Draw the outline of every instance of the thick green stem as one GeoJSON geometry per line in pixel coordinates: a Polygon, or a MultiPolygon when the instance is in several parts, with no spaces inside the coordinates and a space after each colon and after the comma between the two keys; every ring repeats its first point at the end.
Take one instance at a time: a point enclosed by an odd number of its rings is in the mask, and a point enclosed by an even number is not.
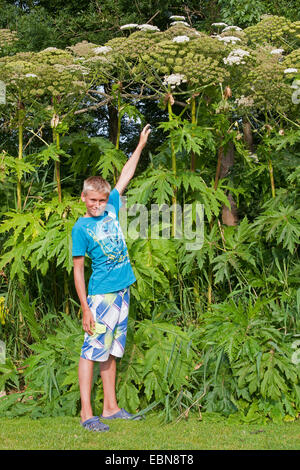
{"type": "MultiPolygon", "coordinates": [[[[121,107],[121,102],[120,89],[118,90],[117,109],[117,132],[116,141],[115,145],[117,150],[119,150],[120,139],[121,129],[121,115],[120,111],[121,107]]],[[[113,175],[114,181],[114,185],[116,184],[117,180],[117,171],[115,167],[114,169],[113,175]]]]}
{"type": "MultiPolygon", "coordinates": [[[[191,99],[191,121],[193,125],[196,125],[196,101],[194,95],[191,99]]],[[[195,153],[193,150],[191,153],[191,171],[195,172],[196,157],[195,153]]]]}
{"type": "Polygon", "coordinates": [[[209,309],[212,302],[212,268],[210,264],[209,269],[209,277],[208,294],[208,303],[209,309]]]}
{"type": "MultiPolygon", "coordinates": [[[[22,160],[23,156],[23,125],[20,119],[20,109],[19,111],[19,117],[18,132],[19,140],[18,155],[18,159],[21,160],[22,160]]],[[[18,210],[21,210],[21,206],[22,202],[21,197],[21,178],[18,177],[17,184],[17,206],[18,210]]]]}
{"type": "Polygon", "coordinates": [[[65,310],[66,314],[70,315],[69,297],[68,279],[67,276],[66,272],[64,272],[64,286],[65,304],[65,310]]]}
{"type": "MultiPolygon", "coordinates": [[[[177,189],[173,184],[173,190],[174,194],[172,197],[172,204],[173,208],[172,215],[172,235],[174,238],[176,230],[177,210],[177,197],[176,193],[177,189]]],[[[172,166],[172,170],[175,177],[176,175],[177,170],[176,159],[176,154],[173,140],[170,137],[171,150],[172,166]]],[[[172,121],[172,106],[169,98],[168,103],[168,108],[169,120],[172,121]]]]}
{"type": "MultiPolygon", "coordinates": [[[[59,161],[55,161],[55,177],[57,186],[58,196],[59,202],[62,202],[61,184],[60,173],[60,161],[58,160],[59,161]]],[[[54,143],[56,143],[57,150],[58,152],[60,148],[60,144],[59,135],[54,129],[53,131],[53,139],[54,143]]]]}
{"type": "Polygon", "coordinates": [[[275,198],[275,186],[273,172],[273,168],[271,159],[269,159],[268,162],[270,178],[271,185],[272,197],[275,198]]]}
{"type": "Polygon", "coordinates": [[[118,116],[117,133],[116,144],[116,148],[119,149],[120,136],[121,130],[121,112],[120,114],[121,103],[120,90],[118,90],[118,99],[117,103],[118,109],[118,116]]]}

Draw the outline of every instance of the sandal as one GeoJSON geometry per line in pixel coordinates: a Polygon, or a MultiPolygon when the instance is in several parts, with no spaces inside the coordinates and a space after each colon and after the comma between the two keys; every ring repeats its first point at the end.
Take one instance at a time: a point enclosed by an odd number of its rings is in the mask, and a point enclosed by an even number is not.
{"type": "Polygon", "coordinates": [[[122,407],[119,411],[112,415],[107,417],[105,417],[102,415],[100,416],[102,420],[103,419],[126,419],[137,420],[142,419],[142,416],[136,416],[128,412],[123,408],[122,407]]]}
{"type": "Polygon", "coordinates": [[[81,425],[85,428],[92,431],[99,432],[107,431],[109,430],[109,426],[101,422],[98,416],[95,416],[83,422],[80,422],[81,425]]]}

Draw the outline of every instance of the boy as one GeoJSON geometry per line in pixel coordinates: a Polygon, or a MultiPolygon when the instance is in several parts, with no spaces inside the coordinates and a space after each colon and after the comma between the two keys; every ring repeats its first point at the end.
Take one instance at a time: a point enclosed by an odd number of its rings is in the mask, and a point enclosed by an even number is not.
{"type": "Polygon", "coordinates": [[[104,394],[102,419],[113,419],[118,418],[129,419],[134,416],[118,406],[115,391],[116,363],[115,357],[123,357],[126,337],[130,290],[130,285],[136,281],[130,262],[124,238],[118,220],[118,213],[121,203],[121,196],[135,172],[142,150],[146,144],[150,131],[150,125],[146,125],[141,132],[138,146],[125,164],[115,187],[110,193],[110,184],[99,176],[91,177],[85,180],[81,198],[86,206],[86,214],[78,219],[72,230],[74,275],[75,285],[83,313],[82,323],[85,334],[79,362],[79,369],[78,373],[81,399],[81,426],[94,431],[106,431],[110,428],[101,421],[98,416],[93,416],[90,399],[92,383],[94,362],[99,362],[104,394]],[[84,276],[84,260],[86,252],[92,260],[92,273],[89,283],[87,297],[84,276]]]}

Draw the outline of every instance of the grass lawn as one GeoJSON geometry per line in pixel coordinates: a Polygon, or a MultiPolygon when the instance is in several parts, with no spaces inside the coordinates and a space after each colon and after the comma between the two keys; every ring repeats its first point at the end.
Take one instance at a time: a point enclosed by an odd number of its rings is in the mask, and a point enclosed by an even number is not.
{"type": "Polygon", "coordinates": [[[6,450],[126,450],[300,450],[300,420],[291,423],[260,425],[250,425],[246,424],[234,425],[227,424],[225,419],[216,421],[201,421],[195,416],[191,416],[187,421],[183,420],[178,423],[165,424],[155,413],[147,415],[146,419],[142,421],[133,421],[117,420],[110,422],[110,432],[96,433],[85,430],[79,424],[79,418],[65,417],[33,419],[24,417],[10,419],[6,418],[1,418],[0,437],[0,450],[6,450]]]}

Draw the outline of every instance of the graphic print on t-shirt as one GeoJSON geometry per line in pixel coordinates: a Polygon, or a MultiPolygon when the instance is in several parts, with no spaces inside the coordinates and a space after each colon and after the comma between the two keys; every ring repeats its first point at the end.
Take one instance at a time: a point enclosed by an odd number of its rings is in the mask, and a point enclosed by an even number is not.
{"type": "Polygon", "coordinates": [[[87,227],[87,232],[95,242],[99,244],[107,258],[106,263],[107,268],[110,272],[111,269],[120,267],[129,261],[129,257],[123,234],[118,221],[113,213],[108,212],[108,215],[98,222],[95,227],[95,232],[87,227]]]}

